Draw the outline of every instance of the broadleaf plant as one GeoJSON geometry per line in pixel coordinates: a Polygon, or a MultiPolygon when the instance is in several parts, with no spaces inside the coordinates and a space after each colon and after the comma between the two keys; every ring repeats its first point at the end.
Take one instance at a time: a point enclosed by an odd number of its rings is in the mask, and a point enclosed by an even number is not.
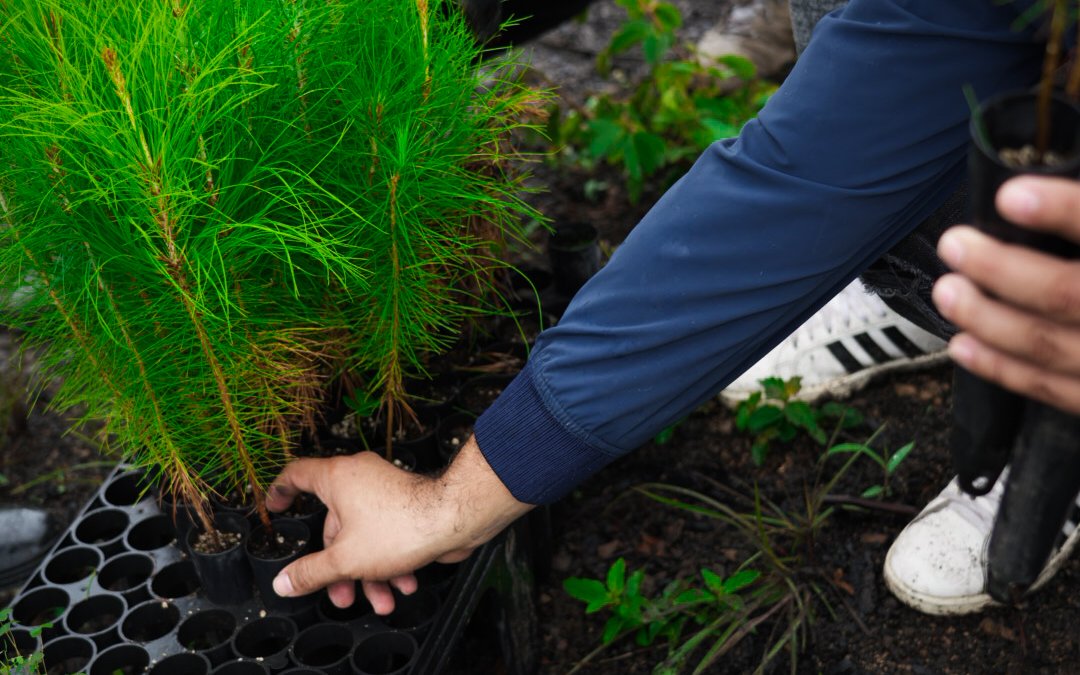
{"type": "Polygon", "coordinates": [[[224,0],[184,1],[0,0],[0,297],[19,299],[5,305],[3,321],[25,331],[25,345],[41,347],[46,375],[63,383],[52,404],[104,421],[104,432],[125,460],[160,476],[164,488],[189,501],[206,524],[208,493],[250,487],[265,523],[265,484],[294,451],[303,428],[315,427],[331,381],[353,382],[349,396],[380,401],[388,426],[403,409],[405,376],[423,376],[428,358],[451,343],[464,320],[492,306],[499,255],[508,239],[522,239],[519,224],[539,217],[521,199],[521,178],[511,168],[510,134],[544,97],[521,86],[511,61],[482,61],[480,49],[450,0],[224,0]]]}

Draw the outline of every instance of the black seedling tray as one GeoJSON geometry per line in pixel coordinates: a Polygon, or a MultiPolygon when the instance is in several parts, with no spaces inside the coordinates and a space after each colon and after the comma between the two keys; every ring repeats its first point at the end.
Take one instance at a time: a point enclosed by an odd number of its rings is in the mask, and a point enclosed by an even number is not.
{"type": "Polygon", "coordinates": [[[341,675],[357,672],[436,675],[444,670],[465,627],[479,606],[486,608],[482,620],[493,621],[507,671],[513,675],[528,675],[535,665],[533,587],[526,520],[455,565],[434,564],[419,571],[420,591],[408,597],[399,596],[395,613],[383,618],[374,614],[359,595],[354,607],[344,610],[334,607],[323,593],[299,613],[287,614],[265,610],[258,598],[235,606],[217,606],[202,595],[194,564],[176,544],[171,519],[162,512],[152,492],[142,492],[141,474],[122,466],[114,472],[13,599],[11,641],[22,650],[28,645],[43,646],[49,673],[84,672],[93,675],[148,672],[154,675],[237,675],[322,673],[341,675]],[[354,670],[354,663],[368,664],[369,670],[354,670]]]}

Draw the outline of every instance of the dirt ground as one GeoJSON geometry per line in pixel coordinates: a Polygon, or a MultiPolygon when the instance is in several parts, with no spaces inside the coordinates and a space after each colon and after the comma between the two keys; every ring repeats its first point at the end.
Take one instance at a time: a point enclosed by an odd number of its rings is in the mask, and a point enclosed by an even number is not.
{"type": "MultiPolygon", "coordinates": [[[[606,616],[585,614],[583,605],[561,590],[566,576],[603,577],[613,560],[624,556],[630,569],[646,569],[646,591],[660,588],[673,579],[697,575],[702,567],[728,573],[751,551],[742,539],[705,518],[661,506],[631,490],[646,480],[702,489],[709,478],[739,490],[753,485],[794,515],[801,506],[805,487],[819,478],[821,446],[807,440],[775,448],[761,469],[750,462],[750,438],[734,431],[732,412],[712,402],[691,416],[665,445],[650,444],[606,469],[553,508],[555,527],[549,573],[539,581],[537,598],[541,629],[542,675],[567,673],[598,645],[606,616]]],[[[975,617],[929,618],[900,605],[885,589],[880,575],[885,552],[909,516],[865,509],[837,513],[816,543],[812,570],[833,580],[830,604],[818,606],[809,641],[793,666],[798,673],[1076,673],[1080,642],[1074,622],[1080,620],[1080,560],[1070,560],[1052,582],[1020,609],[994,609],[975,617]]],[[[913,440],[916,448],[891,479],[889,502],[917,510],[950,479],[948,450],[951,367],[942,366],[929,371],[892,376],[876,382],[846,402],[866,415],[863,426],[847,432],[851,440],[863,440],[880,428],[877,444],[893,450],[913,440]]],[[[68,422],[44,411],[47,395],[29,414],[26,425],[0,438],[0,504],[39,505],[49,510],[59,531],[75,516],[106,472],[90,434],[68,432],[68,422]]],[[[628,206],[615,176],[602,173],[589,176],[539,165],[536,179],[551,188],[537,203],[553,218],[581,219],[596,224],[610,246],[616,245],[660,191],[652,189],[637,206],[628,206]],[[604,179],[612,186],[596,201],[588,199],[581,188],[588,178],[604,179]]],[[[585,23],[573,23],[543,38],[532,50],[533,59],[552,81],[573,82],[578,94],[592,86],[605,86],[592,75],[591,58],[603,45],[621,12],[611,2],[600,2],[585,23]]],[[[598,675],[649,673],[665,654],[663,647],[642,648],[620,640],[577,672],[598,675]]],[[[768,633],[767,623],[709,673],[750,673],[759,663],[768,633]]],[[[681,0],[690,39],[723,16],[729,3],[681,0]]],[[[857,494],[881,478],[870,462],[860,462],[836,485],[836,494],[857,494]]],[[[0,354],[6,364],[18,337],[2,333],[0,354]]],[[[783,654],[770,671],[790,673],[791,662],[783,654]]],[[[0,589],[0,606],[5,605],[14,589],[0,589]]],[[[505,672],[498,665],[476,675],[505,672]]]]}

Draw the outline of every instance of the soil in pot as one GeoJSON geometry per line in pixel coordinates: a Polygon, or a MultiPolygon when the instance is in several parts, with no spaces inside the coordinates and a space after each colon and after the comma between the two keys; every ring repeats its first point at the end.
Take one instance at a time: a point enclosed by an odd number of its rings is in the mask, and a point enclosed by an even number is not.
{"type": "Polygon", "coordinates": [[[44,646],[42,656],[46,675],[64,675],[83,672],[96,653],[95,645],[91,640],[80,636],[66,636],[55,639],[44,646]]]}
{"type": "Polygon", "coordinates": [[[251,534],[247,546],[250,553],[258,558],[266,560],[277,560],[291,556],[305,549],[309,542],[309,536],[305,535],[301,538],[292,533],[283,532],[276,529],[273,533],[268,534],[261,528],[257,528],[251,534]]]}
{"type": "Polygon", "coordinates": [[[217,604],[230,605],[240,603],[252,597],[252,574],[241,543],[249,530],[249,522],[241,515],[234,512],[215,513],[215,528],[211,534],[195,528],[188,534],[188,545],[207,599],[217,604]]]}
{"type": "Polygon", "coordinates": [[[311,536],[307,525],[301,521],[287,518],[280,518],[272,521],[272,529],[269,533],[263,528],[256,528],[249,537],[244,547],[255,584],[264,605],[268,610],[293,614],[307,609],[313,606],[317,598],[316,594],[293,598],[286,598],[278,595],[273,589],[273,580],[281,570],[293,561],[306,554],[310,548],[311,536]]]}
{"type": "Polygon", "coordinates": [[[475,415],[482,414],[501,394],[513,377],[508,375],[482,375],[468,381],[462,388],[459,398],[459,408],[475,415]]]}

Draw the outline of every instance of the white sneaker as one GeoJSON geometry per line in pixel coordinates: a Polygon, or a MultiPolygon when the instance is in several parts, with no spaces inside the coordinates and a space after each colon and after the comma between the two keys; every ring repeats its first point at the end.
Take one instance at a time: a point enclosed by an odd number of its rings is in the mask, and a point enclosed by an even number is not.
{"type": "MultiPolygon", "coordinates": [[[[887,587],[903,603],[921,612],[937,615],[951,615],[973,613],[996,603],[985,590],[987,574],[987,547],[1004,490],[1006,471],[988,494],[974,498],[962,492],[955,478],[897,537],[886,555],[883,573],[887,587]]],[[[1031,590],[1037,590],[1055,574],[1080,541],[1080,496],[1076,507],[1067,519],[1053,553],[1031,590]]]]}
{"type": "Polygon", "coordinates": [[[795,398],[812,402],[826,395],[838,398],[846,396],[866,385],[873,377],[892,371],[925,367],[947,360],[946,342],[912,323],[893,311],[876,295],[867,291],[860,281],[855,280],[758,362],[720,393],[721,400],[733,407],[761,388],[760,380],[769,377],[785,379],[801,376],[801,389],[795,398]]]}

